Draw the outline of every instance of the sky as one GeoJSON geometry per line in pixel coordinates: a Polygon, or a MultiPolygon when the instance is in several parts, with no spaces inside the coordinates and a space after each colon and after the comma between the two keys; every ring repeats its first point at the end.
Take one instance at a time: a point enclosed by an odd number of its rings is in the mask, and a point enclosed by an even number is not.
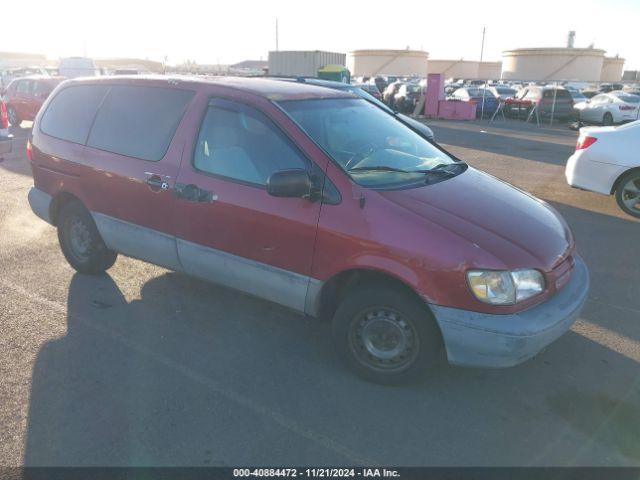
{"type": "Polygon", "coordinates": [[[640,0],[582,0],[578,1],[544,0],[521,2],[441,1],[437,2],[406,0],[399,2],[327,0],[309,2],[284,0],[262,1],[233,0],[224,2],[183,0],[169,2],[140,0],[30,0],[25,21],[3,21],[1,50],[45,54],[51,58],[86,54],[94,58],[115,57],[134,57],[162,61],[166,55],[169,64],[177,64],[189,59],[204,64],[229,64],[248,59],[267,59],[268,51],[275,49],[275,20],[279,20],[279,50],[325,50],[346,53],[355,49],[381,48],[398,49],[425,49],[432,59],[458,59],[479,60],[483,25],[486,29],[484,60],[501,60],[501,51],[514,48],[565,46],[568,30],[576,30],[576,48],[592,44],[607,51],[607,55],[618,54],[626,59],[625,69],[640,69],[640,46],[636,33],[640,27],[640,0]]]}

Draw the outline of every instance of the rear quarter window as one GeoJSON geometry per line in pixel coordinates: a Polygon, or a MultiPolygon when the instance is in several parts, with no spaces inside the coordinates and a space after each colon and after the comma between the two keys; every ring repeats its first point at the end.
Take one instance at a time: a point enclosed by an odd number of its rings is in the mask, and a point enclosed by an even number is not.
{"type": "Polygon", "coordinates": [[[79,85],[65,88],[57,93],[48,106],[40,123],[40,130],[47,135],[72,142],[81,144],[85,143],[93,120],[100,104],[109,88],[105,85],[79,85]]]}
{"type": "Polygon", "coordinates": [[[157,162],[163,158],[191,99],[194,95],[194,91],[171,88],[114,85],[111,89],[101,106],[97,115],[87,143],[88,146],[118,154],[157,162]]]}

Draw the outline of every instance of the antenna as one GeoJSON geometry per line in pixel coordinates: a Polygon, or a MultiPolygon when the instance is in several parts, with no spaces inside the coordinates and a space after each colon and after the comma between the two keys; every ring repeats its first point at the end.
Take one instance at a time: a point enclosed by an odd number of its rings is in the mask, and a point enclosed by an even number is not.
{"type": "Polygon", "coordinates": [[[279,51],[279,39],[278,22],[278,18],[276,18],[275,21],[275,33],[276,51],[279,51]]]}
{"type": "Polygon", "coordinates": [[[481,49],[480,58],[480,62],[482,62],[483,58],[484,45],[485,41],[485,37],[486,27],[483,26],[482,37],[481,49]]]}

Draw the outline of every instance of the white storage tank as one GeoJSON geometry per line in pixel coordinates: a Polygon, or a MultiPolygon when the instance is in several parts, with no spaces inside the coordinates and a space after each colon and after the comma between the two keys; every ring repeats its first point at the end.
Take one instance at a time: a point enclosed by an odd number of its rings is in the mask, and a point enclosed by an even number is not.
{"type": "Polygon", "coordinates": [[[378,75],[413,76],[426,77],[428,72],[428,52],[420,50],[356,50],[349,53],[349,63],[348,67],[353,76],[367,76],[372,77],[378,75]]]}
{"type": "Polygon", "coordinates": [[[478,78],[479,62],[460,59],[456,60],[446,59],[433,59],[428,62],[429,73],[436,73],[443,74],[445,79],[453,78],[460,79],[474,79],[478,78]]]}
{"type": "Polygon", "coordinates": [[[523,48],[503,52],[502,71],[501,79],[510,80],[527,80],[534,81],[557,80],[590,81],[599,81],[601,77],[605,51],[600,49],[588,48],[523,48]]]}
{"type": "Polygon", "coordinates": [[[346,54],[323,51],[270,51],[268,57],[268,63],[269,75],[294,76],[305,76],[316,77],[319,69],[326,65],[346,65],[346,54]]]}
{"type": "Polygon", "coordinates": [[[625,59],[615,56],[617,57],[605,57],[603,63],[600,80],[603,82],[618,82],[622,81],[623,71],[625,59]]]}
{"type": "Polygon", "coordinates": [[[478,71],[478,78],[488,80],[496,80],[501,77],[502,67],[502,62],[496,61],[497,62],[489,61],[479,62],[478,71]]]}

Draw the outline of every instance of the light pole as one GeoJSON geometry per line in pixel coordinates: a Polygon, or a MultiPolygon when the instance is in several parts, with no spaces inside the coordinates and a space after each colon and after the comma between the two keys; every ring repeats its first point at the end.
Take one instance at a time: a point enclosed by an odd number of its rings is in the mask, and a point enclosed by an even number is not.
{"type": "MultiPolygon", "coordinates": [[[[481,113],[481,121],[484,117],[485,99],[486,90],[487,86],[487,80],[485,79],[482,98],[481,113]]],[[[483,26],[482,37],[481,49],[480,58],[480,63],[482,63],[484,46],[485,38],[486,27],[483,26]]]]}

